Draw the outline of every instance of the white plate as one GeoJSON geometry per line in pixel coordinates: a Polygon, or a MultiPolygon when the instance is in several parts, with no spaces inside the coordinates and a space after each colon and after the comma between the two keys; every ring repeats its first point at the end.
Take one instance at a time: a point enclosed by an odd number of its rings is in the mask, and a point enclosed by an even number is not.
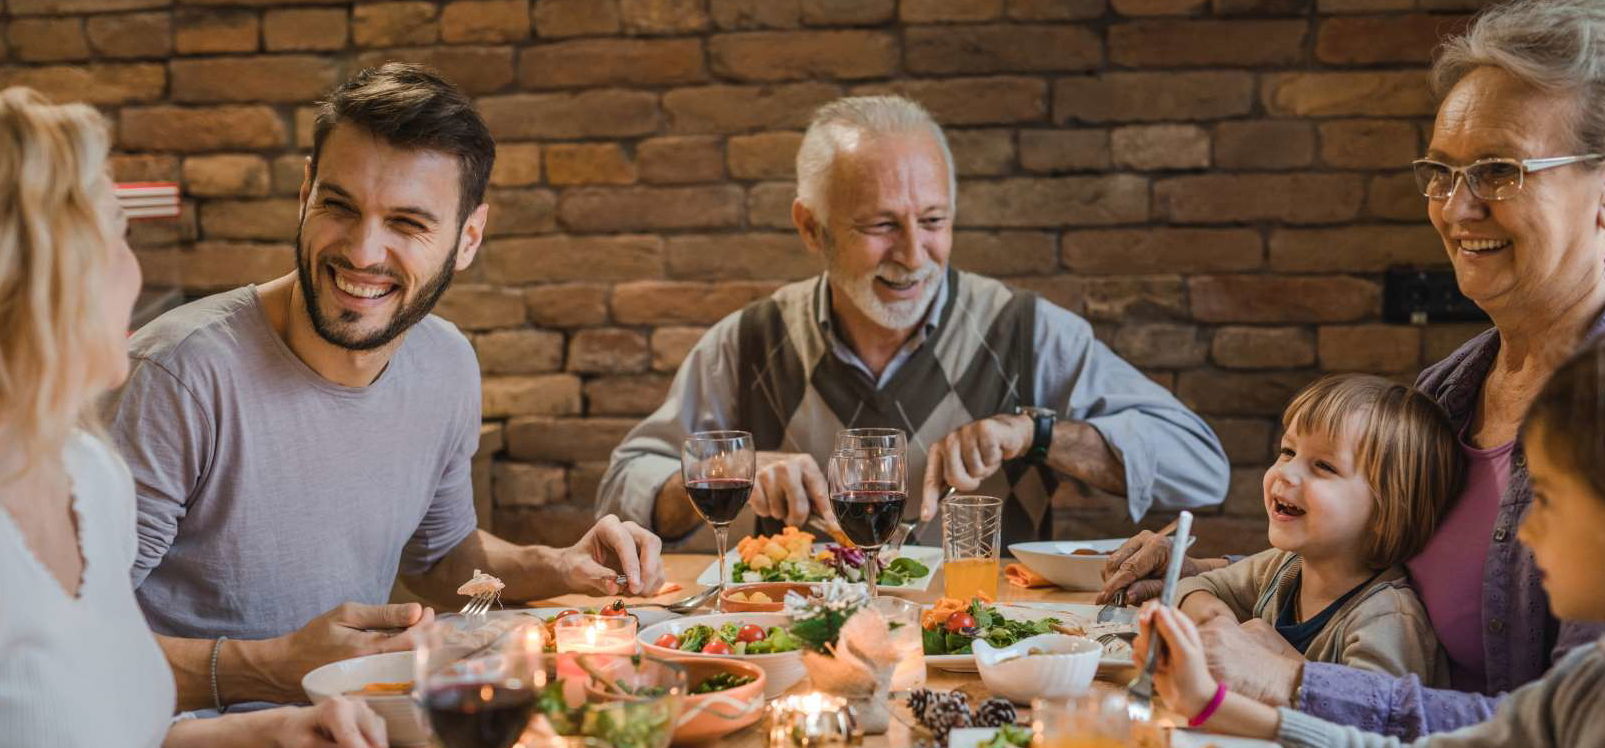
{"type": "MultiPolygon", "coordinates": [[[[535,617],[545,621],[566,610],[583,610],[583,608],[569,607],[540,607],[536,608],[509,608],[488,612],[487,618],[493,620],[514,616],[535,617]]],[[[660,622],[681,617],[662,608],[650,607],[631,608],[626,604],[627,608],[638,618],[638,628],[645,628],[660,622]]]]}
{"type": "MultiPolygon", "coordinates": [[[[922,591],[928,589],[932,579],[940,569],[943,556],[941,548],[911,545],[905,545],[901,548],[900,556],[912,559],[926,566],[931,571],[927,575],[913,579],[903,585],[895,585],[879,584],[880,588],[894,590],[913,590],[922,591]]],[[[716,559],[695,579],[696,583],[705,586],[715,584],[719,581],[719,566],[716,559]]],[[[741,560],[738,551],[730,550],[725,557],[731,568],[741,560]]],[[[816,553],[824,548],[826,544],[815,544],[813,549],[816,553]]],[[[733,580],[738,585],[742,580],[733,580]]]]}
{"type": "MultiPolygon", "coordinates": [[[[1096,624],[1096,616],[1103,606],[1071,603],[1004,603],[995,605],[1002,616],[1010,620],[1034,620],[1050,617],[1055,617],[1066,623],[1078,623],[1088,628],[1088,636],[1095,639],[1100,632],[1131,628],[1117,624],[1096,624]]],[[[956,655],[926,655],[925,659],[928,666],[952,672],[977,673],[978,669],[973,653],[956,655]]],[[[1123,642],[1110,647],[1106,646],[1104,656],[1100,658],[1099,669],[1132,666],[1131,650],[1123,642]]]]}
{"type": "MultiPolygon", "coordinates": [[[[1124,544],[1125,538],[1073,541],[1044,541],[1017,543],[1008,546],[1009,553],[1034,572],[1061,588],[1076,591],[1099,591],[1103,585],[1102,571],[1110,554],[1124,544]],[[1096,554],[1073,554],[1077,550],[1092,551],[1096,554]]],[[[1197,540],[1194,536],[1189,539],[1189,547],[1197,540]]]]}

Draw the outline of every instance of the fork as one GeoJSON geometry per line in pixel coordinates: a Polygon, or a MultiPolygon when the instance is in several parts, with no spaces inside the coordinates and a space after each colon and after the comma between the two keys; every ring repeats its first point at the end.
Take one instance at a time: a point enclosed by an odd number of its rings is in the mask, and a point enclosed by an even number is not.
{"type": "MultiPolygon", "coordinates": [[[[1134,722],[1150,722],[1153,715],[1152,703],[1154,694],[1153,672],[1164,641],[1152,630],[1144,668],[1128,685],[1128,716],[1134,722]]],[[[1160,600],[1161,605],[1169,607],[1174,603],[1175,589],[1180,574],[1184,553],[1171,553],[1160,600]]],[[[1187,548],[1193,517],[1192,512],[1182,511],[1178,517],[1177,540],[1180,548],[1187,548]]]]}
{"type": "MultiPolygon", "coordinates": [[[[898,529],[882,549],[882,556],[895,558],[904,543],[911,537],[915,535],[918,528],[922,523],[917,513],[913,520],[900,520],[898,529]]],[[[950,485],[939,498],[937,502],[938,506],[956,493],[956,489],[950,485]]]]}
{"type": "Polygon", "coordinates": [[[488,614],[490,607],[496,600],[498,596],[496,592],[485,591],[475,595],[457,612],[463,617],[469,619],[482,619],[488,614]]]}

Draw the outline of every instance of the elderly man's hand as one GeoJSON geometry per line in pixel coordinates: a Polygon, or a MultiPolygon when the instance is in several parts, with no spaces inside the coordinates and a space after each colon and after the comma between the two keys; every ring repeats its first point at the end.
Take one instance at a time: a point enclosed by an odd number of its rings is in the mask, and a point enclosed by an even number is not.
{"type": "Polygon", "coordinates": [[[1021,457],[1032,444],[1034,425],[1029,417],[1021,415],[997,415],[964,425],[932,445],[928,451],[921,506],[921,521],[929,521],[935,517],[943,484],[961,491],[974,491],[986,479],[997,472],[1004,461],[1021,457]]]}
{"type": "MultiPolygon", "coordinates": [[[[1096,604],[1107,604],[1118,590],[1126,589],[1126,604],[1134,605],[1159,596],[1162,590],[1162,576],[1169,562],[1171,547],[1171,537],[1144,530],[1126,541],[1122,546],[1110,555],[1102,572],[1105,582],[1095,601],[1096,604]]],[[[1201,559],[1186,556],[1182,562],[1181,577],[1193,576],[1225,565],[1225,559],[1201,559]]]]}
{"type": "Polygon", "coordinates": [[[826,479],[820,467],[811,455],[804,453],[759,452],[755,485],[749,503],[757,516],[780,519],[788,526],[801,526],[811,513],[817,514],[834,528],[836,523],[828,498],[828,489],[826,479]]]}
{"type": "Polygon", "coordinates": [[[274,692],[284,697],[281,701],[292,702],[304,699],[300,681],[307,672],[328,663],[360,656],[413,649],[415,644],[413,633],[434,620],[434,612],[416,603],[377,605],[345,603],[314,618],[301,628],[273,641],[273,653],[261,664],[271,668],[274,692]]]}
{"type": "Polygon", "coordinates": [[[278,728],[274,731],[272,744],[278,748],[382,748],[388,745],[386,728],[382,719],[362,701],[336,697],[312,707],[274,709],[268,713],[280,718],[278,728]]]}
{"type": "Polygon", "coordinates": [[[603,517],[574,545],[559,552],[558,568],[565,587],[574,591],[606,595],[624,594],[637,595],[652,595],[663,585],[664,571],[661,556],[661,541],[655,534],[633,522],[620,520],[614,515],[610,514],[603,517]],[[615,579],[620,573],[626,577],[626,583],[620,586],[615,579]]]}
{"type": "Polygon", "coordinates": [[[1286,655],[1290,647],[1268,648],[1262,642],[1264,630],[1250,624],[1241,625],[1227,616],[1217,616],[1199,627],[1210,672],[1234,691],[1271,706],[1288,706],[1302,673],[1303,657],[1286,655]]]}

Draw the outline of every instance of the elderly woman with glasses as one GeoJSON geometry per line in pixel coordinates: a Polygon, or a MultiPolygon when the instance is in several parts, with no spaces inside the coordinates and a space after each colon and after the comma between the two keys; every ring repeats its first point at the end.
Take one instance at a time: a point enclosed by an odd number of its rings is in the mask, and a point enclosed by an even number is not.
{"type": "MultiPolygon", "coordinates": [[[[1463,293],[1487,312],[1496,325],[1421,374],[1416,386],[1436,399],[1450,415],[1468,463],[1464,484],[1425,550],[1407,565],[1450,661],[1453,691],[1426,690],[1415,677],[1400,678],[1267,653],[1251,631],[1215,624],[1202,627],[1211,668],[1228,686],[1268,703],[1287,705],[1327,720],[1407,738],[1484,721],[1502,694],[1540,677],[1562,653],[1600,637],[1601,626],[1559,622],[1550,614],[1532,553],[1517,541],[1516,530],[1534,498],[1517,426],[1553,371],[1588,339],[1605,332],[1605,110],[1605,3],[1600,0],[1526,0],[1487,9],[1464,34],[1445,42],[1432,71],[1441,99],[1426,157],[1414,162],[1414,171],[1463,293]]],[[[1160,567],[1169,547],[1151,538],[1133,538],[1125,572],[1112,575],[1105,595],[1160,567]]]]}

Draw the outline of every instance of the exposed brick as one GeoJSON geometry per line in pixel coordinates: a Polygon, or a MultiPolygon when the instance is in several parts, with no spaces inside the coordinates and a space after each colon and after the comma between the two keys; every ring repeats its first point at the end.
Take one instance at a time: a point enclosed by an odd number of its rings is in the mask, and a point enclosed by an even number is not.
{"type": "Polygon", "coordinates": [[[1249,465],[1262,468],[1271,461],[1270,443],[1272,430],[1270,421],[1262,419],[1223,417],[1213,417],[1205,420],[1219,439],[1231,463],[1235,465],[1249,465]]]}
{"type": "Polygon", "coordinates": [[[973,74],[1019,72],[1044,72],[1089,70],[1102,63],[1103,45],[1098,35],[1084,27],[1065,25],[1005,25],[915,27],[906,29],[904,35],[906,65],[910,72],[933,74],[973,74]]]}
{"type": "Polygon", "coordinates": [[[1267,75],[1262,85],[1262,98],[1266,110],[1272,114],[1308,117],[1335,116],[1430,116],[1436,108],[1426,77],[1421,71],[1376,72],[1295,72],[1267,75]]]}
{"type": "MultiPolygon", "coordinates": [[[[581,500],[583,505],[560,504],[534,508],[513,507],[495,510],[492,527],[496,535],[516,544],[536,544],[554,547],[566,547],[574,544],[595,524],[594,495],[590,495],[581,500]]],[[[574,475],[570,475],[570,496],[575,496],[573,487],[579,479],[574,475]]],[[[1236,548],[1251,547],[1239,542],[1236,548]]],[[[606,466],[605,455],[599,465],[606,466]]]]}
{"type": "Polygon", "coordinates": [[[1116,165],[1138,170],[1189,169],[1208,167],[1210,163],[1210,138],[1207,131],[1195,125],[1163,124],[1120,127],[1111,132],[1111,143],[1114,161],[1116,165]]]}
{"type": "Polygon", "coordinates": [[[496,240],[488,247],[484,256],[488,277],[492,282],[508,284],[575,281],[615,281],[657,278],[663,275],[663,239],[653,236],[616,236],[594,237],[553,236],[532,238],[496,240]]]}
{"type": "Polygon", "coordinates": [[[581,409],[581,383],[578,377],[568,374],[552,374],[541,376],[486,377],[482,383],[482,411],[485,418],[532,415],[577,415],[581,409]]]}
{"type": "Polygon", "coordinates": [[[1375,373],[1394,373],[1412,370],[1420,365],[1421,337],[1419,328],[1411,326],[1371,324],[1350,326],[1324,326],[1318,329],[1317,343],[1320,367],[1328,371],[1355,371],[1375,373]]]}
{"type": "Polygon", "coordinates": [[[185,194],[200,197],[237,196],[265,196],[269,190],[269,172],[267,162],[257,155],[236,155],[193,156],[184,160],[183,171],[185,194]]]}
{"type": "Polygon", "coordinates": [[[1385,16],[1328,18],[1321,21],[1315,48],[1316,57],[1321,62],[1337,64],[1428,63],[1443,37],[1464,31],[1467,17],[1422,14],[1394,15],[1385,16]]]}
{"type": "Polygon", "coordinates": [[[1172,275],[1154,275],[1150,276],[1098,277],[1083,279],[1083,315],[1093,321],[1128,321],[1132,319],[1160,319],[1181,317],[1186,315],[1185,289],[1181,277],[1172,275]]]}
{"type": "Polygon", "coordinates": [[[263,20],[263,36],[265,47],[268,51],[325,51],[340,50],[346,46],[348,34],[348,11],[343,8],[294,8],[290,9],[276,9],[267,11],[263,20]]]}
{"type": "Polygon", "coordinates": [[[1152,20],[1113,25],[1108,31],[1110,60],[1117,64],[1130,67],[1286,66],[1297,63],[1302,56],[1308,23],[1302,20],[1152,20]]]}
{"type": "Polygon", "coordinates": [[[710,24],[706,9],[706,0],[619,0],[619,11],[624,31],[648,34],[678,34],[706,30],[710,24]]]}
{"type": "Polygon", "coordinates": [[[654,371],[671,372],[677,370],[688,354],[705,333],[705,328],[697,327],[660,327],[653,332],[651,342],[651,366],[654,371]]]}
{"type": "Polygon", "coordinates": [[[1423,360],[1429,364],[1443,360],[1453,353],[1462,345],[1475,336],[1489,329],[1489,323],[1433,324],[1426,326],[1423,332],[1423,360]]]}
{"type": "Polygon", "coordinates": [[[208,240],[225,239],[248,240],[290,240],[294,238],[299,221],[299,203],[295,200],[274,198],[259,200],[214,200],[205,202],[201,207],[200,220],[203,234],[208,240]]]}
{"type": "Polygon", "coordinates": [[[551,88],[605,86],[654,86],[701,82],[707,78],[701,41],[696,39],[585,39],[539,45],[522,49],[519,62],[519,81],[526,88],[551,88]]]}
{"type": "Polygon", "coordinates": [[[1214,174],[1175,177],[1158,181],[1154,187],[1156,215],[1177,222],[1219,223],[1258,220],[1280,220],[1292,223],[1326,223],[1352,219],[1357,215],[1364,196],[1363,180],[1357,175],[1333,174],[1273,174],[1214,174]]]}
{"type": "Polygon", "coordinates": [[[496,149],[496,158],[490,177],[490,184],[499,187],[526,186],[538,183],[541,178],[541,146],[535,143],[498,143],[496,149]]]}
{"type": "Polygon", "coordinates": [[[1191,278],[1188,283],[1193,313],[1198,320],[1208,322],[1278,323],[1340,322],[1355,321],[1378,312],[1380,308],[1380,289],[1374,282],[1346,276],[1292,277],[1236,275],[1232,276],[1202,276],[1191,278]]]}
{"type": "Polygon", "coordinates": [[[1121,229],[1066,232],[1061,239],[1063,263],[1074,272],[1082,274],[1112,274],[1169,272],[1190,273],[1252,270],[1262,263],[1263,247],[1258,232],[1246,229],[1161,228],[1121,229]]]}
{"type": "Polygon", "coordinates": [[[1278,272],[1380,272],[1393,265],[1442,265],[1449,262],[1438,233],[1428,223],[1412,225],[1354,225],[1337,228],[1305,229],[1280,229],[1271,234],[1269,258],[1271,269],[1278,272]]]}
{"type": "Polygon", "coordinates": [[[309,151],[314,146],[315,136],[317,108],[312,106],[302,106],[296,108],[294,114],[294,128],[296,140],[295,146],[309,151]]]}
{"type": "Polygon", "coordinates": [[[1205,370],[1182,371],[1178,380],[1178,395],[1184,403],[1200,414],[1279,416],[1294,394],[1314,378],[1314,374],[1297,372],[1260,372],[1246,373],[1205,370]]]}
{"type": "Polygon", "coordinates": [[[1405,220],[1425,220],[1427,213],[1427,202],[1418,188],[1411,173],[1407,171],[1393,174],[1372,176],[1367,189],[1366,216],[1374,218],[1405,220]]]}
{"type": "Polygon", "coordinates": [[[10,20],[5,29],[13,58],[26,62],[69,61],[87,59],[91,53],[85,33],[83,18],[76,17],[60,18],[18,18],[10,20]]]}
{"type": "Polygon", "coordinates": [[[562,370],[565,342],[562,333],[545,330],[519,329],[494,331],[475,337],[474,343],[482,373],[488,375],[533,374],[553,372],[562,370]]]}
{"type": "Polygon", "coordinates": [[[53,15],[79,13],[90,13],[137,10],[167,6],[171,4],[172,0],[12,0],[6,5],[10,13],[17,15],[53,15]]]}
{"type": "Polygon", "coordinates": [[[1206,10],[1208,5],[1208,0],[1111,0],[1111,5],[1115,12],[1121,15],[1135,17],[1196,15],[1206,10]]]}
{"type": "Polygon", "coordinates": [[[141,154],[113,154],[108,158],[113,180],[120,182],[149,181],[178,181],[181,174],[180,160],[176,157],[171,155],[141,154]]]}
{"type": "Polygon", "coordinates": [[[1295,327],[1249,327],[1223,326],[1215,331],[1211,349],[1212,361],[1218,366],[1237,369],[1295,368],[1313,365],[1316,359],[1315,337],[1308,329],[1295,327]]]}
{"type": "Polygon", "coordinates": [[[842,89],[832,84],[809,82],[769,87],[724,85],[677,89],[663,94],[663,109],[669,120],[670,131],[677,133],[733,133],[769,129],[796,129],[805,126],[812,112],[820,105],[839,97],[842,89]]]}
{"type": "Polygon", "coordinates": [[[778,286],[778,282],[740,282],[706,283],[675,281],[640,281],[617,285],[613,291],[611,308],[614,321],[621,324],[641,325],[652,324],[711,324],[751,302],[770,295],[778,286]]]}
{"type": "Polygon", "coordinates": [[[998,277],[1047,274],[1055,271],[1058,265],[1054,237],[1051,233],[1028,231],[1005,231],[1001,232],[961,231],[954,236],[952,263],[962,270],[998,277]]]}
{"type": "Polygon", "coordinates": [[[580,232],[656,230],[660,229],[732,227],[740,224],[743,192],[740,188],[732,185],[668,187],[587,188],[564,192],[559,204],[559,218],[567,229],[580,232]]]}
{"type": "Polygon", "coordinates": [[[1215,119],[1247,114],[1253,106],[1254,77],[1247,72],[1173,72],[1112,73],[1090,78],[1068,78],[1055,83],[1053,119],[1058,123],[1074,121],[1094,122],[1215,119]]]}
{"type": "Polygon", "coordinates": [[[248,10],[223,10],[192,8],[181,8],[175,13],[174,48],[180,54],[205,54],[243,52],[252,52],[258,49],[260,30],[260,19],[256,12],[248,10]]]}
{"type": "Polygon", "coordinates": [[[596,378],[585,383],[584,391],[588,415],[600,415],[645,416],[655,411],[665,402],[672,379],[666,376],[655,374],[636,375],[596,378]]]}
{"type": "Polygon", "coordinates": [[[671,137],[644,140],[636,147],[636,162],[641,181],[653,183],[689,183],[718,181],[724,177],[724,154],[720,140],[714,137],[698,136],[671,137]]]}
{"type": "Polygon", "coordinates": [[[1073,312],[1080,313],[1085,312],[1085,283],[1083,279],[1067,275],[1012,277],[1008,285],[1038,294],[1048,301],[1073,312]]]}
{"type": "Polygon", "coordinates": [[[273,109],[263,106],[237,106],[197,109],[166,106],[125,108],[119,116],[119,145],[126,149],[186,152],[199,152],[228,149],[268,149],[286,146],[288,136],[284,123],[273,109]]]}
{"type": "Polygon", "coordinates": [[[900,9],[901,20],[907,23],[955,22],[982,21],[998,18],[1003,10],[1004,0],[903,0],[900,9]]]}
{"type": "Polygon", "coordinates": [[[1292,120],[1246,120],[1222,122],[1216,127],[1214,141],[1214,159],[1217,167],[1229,169],[1285,169],[1309,166],[1312,162],[1315,150],[1314,130],[1308,122],[1292,120]]]}
{"type": "Polygon", "coordinates": [[[589,328],[574,333],[571,339],[567,358],[569,370],[584,373],[627,373],[645,371],[649,358],[646,336],[641,333],[631,330],[612,328],[589,328]]]}
{"type": "Polygon", "coordinates": [[[550,190],[494,188],[488,191],[486,200],[490,207],[486,235],[493,237],[547,233],[556,230],[556,197],[550,190]]]}
{"type": "Polygon", "coordinates": [[[802,22],[802,0],[709,0],[709,14],[714,25],[721,30],[783,29],[799,28],[802,22]]]}
{"type": "Polygon", "coordinates": [[[1019,134],[1019,157],[1021,166],[1027,170],[1039,172],[1090,171],[1107,169],[1110,164],[1109,132],[1104,130],[1022,130],[1019,134]]]}
{"type": "Polygon", "coordinates": [[[1212,0],[1213,12],[1219,16],[1260,15],[1304,16],[1314,4],[1314,0],[1212,0]]]}
{"type": "Polygon", "coordinates": [[[605,89],[571,94],[522,94],[491,97],[480,100],[480,111],[496,139],[554,139],[600,137],[628,137],[653,133],[658,128],[657,95],[645,92],[605,89]]]}
{"type": "Polygon", "coordinates": [[[352,34],[354,43],[360,47],[387,47],[432,44],[438,39],[437,7],[434,3],[414,0],[396,2],[356,3],[352,11],[352,34]]]}
{"type": "Polygon", "coordinates": [[[537,465],[507,461],[496,461],[493,470],[493,479],[495,503],[499,507],[533,507],[563,502],[567,494],[566,471],[560,467],[549,465],[537,465]]]}
{"type": "Polygon", "coordinates": [[[757,228],[792,229],[791,209],[796,196],[795,184],[787,182],[773,182],[755,185],[748,192],[746,208],[749,226],[757,228]]]}
{"type": "MultiPolygon", "coordinates": [[[[1263,537],[1265,520],[1263,480],[1266,469],[1264,465],[1252,467],[1231,469],[1227,494],[1221,508],[1224,513],[1230,516],[1255,518],[1261,526],[1263,537]]],[[[1264,537],[1259,539],[1259,545],[1264,545],[1264,537]]]]}
{"type": "Polygon", "coordinates": [[[448,43],[499,43],[523,41],[529,37],[531,17],[529,0],[457,0],[446,4],[440,14],[440,31],[442,40],[448,43]]]}
{"type": "Polygon", "coordinates": [[[1046,85],[1039,79],[1019,77],[977,77],[940,80],[909,79],[886,84],[854,88],[854,95],[896,93],[913,99],[923,104],[944,127],[1042,121],[1048,112],[1046,85]]]}
{"type": "Polygon", "coordinates": [[[1413,10],[1416,6],[1415,0],[1318,0],[1318,11],[1322,14],[1358,13],[1413,10]]]}
{"type": "Polygon", "coordinates": [[[668,275],[672,278],[694,280],[791,280],[818,274],[824,265],[821,259],[807,251],[796,234],[754,233],[673,236],[669,238],[667,248],[668,275]]]}
{"type": "Polygon", "coordinates": [[[316,100],[332,88],[339,78],[340,68],[334,60],[321,57],[294,55],[208,58],[202,59],[175,59],[170,64],[172,78],[171,97],[174,102],[238,102],[253,101],[294,103],[316,100]]]}
{"type": "Polygon", "coordinates": [[[1012,171],[1015,160],[1014,136],[1012,131],[1004,129],[955,129],[946,132],[956,171],[960,177],[1004,175],[1012,171]]]}
{"type": "Polygon", "coordinates": [[[1148,181],[1128,174],[1096,177],[1018,178],[961,184],[958,204],[964,207],[957,215],[964,226],[1027,226],[1040,227],[1113,224],[1145,221],[1149,216],[1148,181]]]}
{"type": "Polygon", "coordinates": [[[505,448],[505,436],[503,423],[485,423],[481,425],[479,446],[474,456],[475,460],[493,457],[505,448]]]}
{"type": "Polygon", "coordinates": [[[293,249],[288,245],[275,245],[201,242],[188,250],[172,249],[141,252],[139,258],[147,283],[178,286],[199,292],[231,288],[250,283],[261,283],[283,275],[293,269],[293,249]]]}
{"type": "MultiPolygon", "coordinates": [[[[895,15],[895,0],[800,0],[803,23],[813,26],[875,24],[891,21],[895,15]]],[[[778,0],[777,4],[784,6],[787,0],[778,0]]]]}
{"type": "Polygon", "coordinates": [[[554,144],[547,146],[545,154],[547,181],[553,185],[597,184],[630,184],[636,180],[635,167],[617,143],[600,144],[554,144]]]}
{"type": "Polygon", "coordinates": [[[164,66],[153,63],[106,63],[68,66],[0,67],[0,87],[25,86],[33,88],[53,101],[78,101],[94,104],[112,105],[154,101],[162,98],[167,80],[164,66]]]}
{"type": "Polygon", "coordinates": [[[165,57],[173,52],[172,16],[167,11],[110,15],[90,16],[86,22],[86,32],[90,45],[98,55],[110,58],[142,58],[165,57]]]}
{"type": "Polygon", "coordinates": [[[1102,16],[1107,6],[1109,0],[1008,0],[1006,12],[1009,18],[1020,20],[1048,21],[1057,20],[1084,20],[1102,16]]]}
{"type": "Polygon", "coordinates": [[[1121,326],[1115,336],[1113,346],[1114,350],[1129,362],[1140,367],[1169,368],[1186,368],[1201,365],[1205,361],[1209,346],[1196,326],[1170,323],[1139,323],[1121,326]]]}
{"type": "Polygon", "coordinates": [[[1418,144],[1418,132],[1414,123],[1400,120],[1343,120],[1321,123],[1320,128],[1322,160],[1329,166],[1353,169],[1384,169],[1405,167],[1422,152],[1418,144]]]}
{"type": "Polygon", "coordinates": [[[896,68],[899,51],[894,37],[890,33],[862,30],[839,30],[835,31],[746,32],[717,35],[710,40],[708,48],[711,69],[718,76],[748,81],[776,81],[813,78],[861,79],[887,76],[896,68]]]}
{"type": "Polygon", "coordinates": [[[432,46],[381,50],[364,53],[359,58],[359,67],[373,67],[388,61],[413,62],[430,66],[467,93],[482,94],[498,92],[514,82],[514,53],[510,47],[483,46],[432,46]]]}
{"type": "Polygon", "coordinates": [[[465,330],[489,330],[501,328],[522,327],[527,321],[522,295],[515,290],[483,285],[458,283],[452,285],[442,296],[435,309],[435,313],[465,330]]]}
{"type": "Polygon", "coordinates": [[[607,322],[607,287],[593,284],[561,284],[557,285],[529,287],[525,292],[527,311],[532,322],[542,326],[564,328],[597,325],[607,322]]]}
{"type": "Polygon", "coordinates": [[[606,461],[613,448],[620,443],[638,420],[631,418],[604,418],[566,419],[542,417],[510,419],[506,429],[508,454],[515,459],[561,462],[569,463],[590,460],[606,461]]]}
{"type": "Polygon", "coordinates": [[[532,18],[536,33],[543,38],[551,38],[614,34],[621,28],[618,0],[534,0],[532,18]]]}
{"type": "Polygon", "coordinates": [[[802,140],[802,134],[797,132],[774,132],[730,137],[727,143],[727,159],[730,176],[739,179],[781,179],[794,178],[796,155],[802,140]]]}

